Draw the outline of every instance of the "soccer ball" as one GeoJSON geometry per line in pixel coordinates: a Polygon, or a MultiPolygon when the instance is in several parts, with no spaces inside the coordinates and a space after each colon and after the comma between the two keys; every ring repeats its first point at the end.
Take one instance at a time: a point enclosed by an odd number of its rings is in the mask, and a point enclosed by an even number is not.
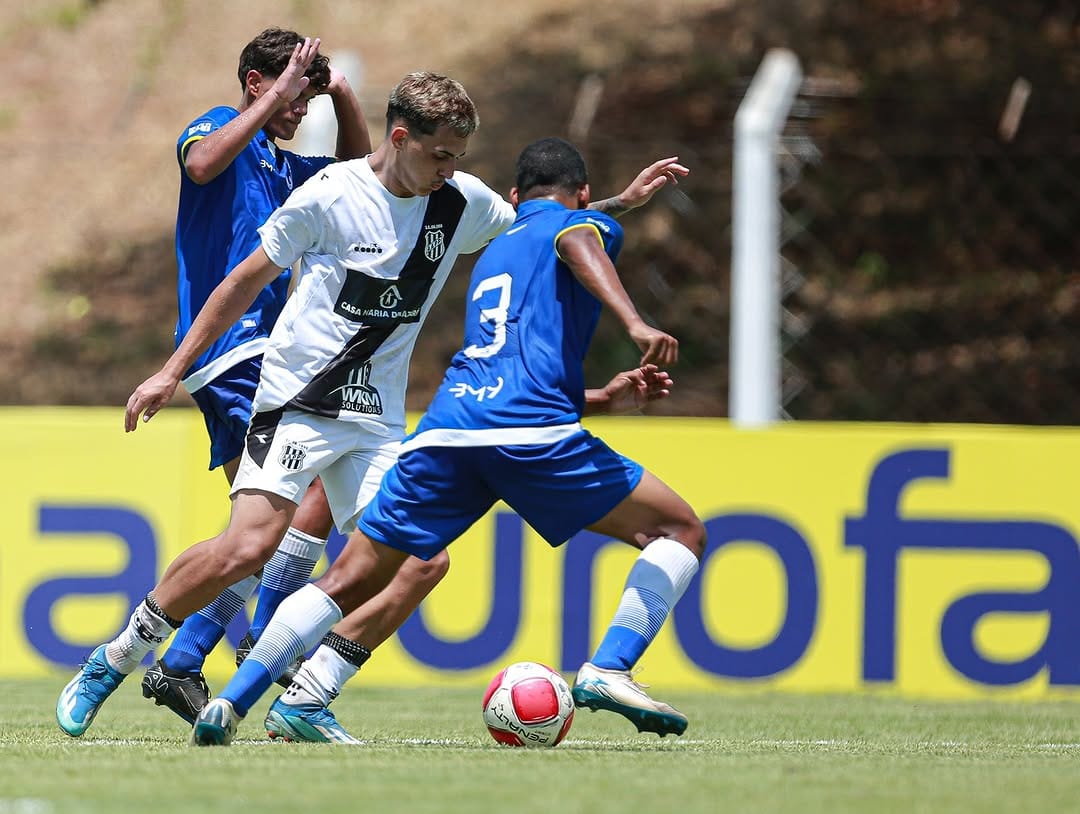
{"type": "Polygon", "coordinates": [[[501,744],[518,747],[555,747],[569,731],[574,715],[574,704],[569,685],[559,674],[547,666],[533,662],[518,662],[505,667],[491,681],[483,697],[483,719],[492,737],[501,744]]]}

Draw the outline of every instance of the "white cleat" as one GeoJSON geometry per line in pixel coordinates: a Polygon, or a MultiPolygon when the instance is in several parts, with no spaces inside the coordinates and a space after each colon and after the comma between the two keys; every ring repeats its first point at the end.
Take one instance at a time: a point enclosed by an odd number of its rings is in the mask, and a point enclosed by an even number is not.
{"type": "Polygon", "coordinates": [[[572,693],[576,706],[593,710],[602,709],[618,713],[634,723],[639,732],[654,732],[662,737],[669,733],[680,735],[686,730],[688,723],[687,717],[669,705],[651,698],[632,677],[629,671],[598,668],[590,663],[585,663],[579,670],[572,693]]]}
{"type": "Polygon", "coordinates": [[[242,717],[235,710],[231,702],[222,698],[214,698],[201,710],[195,721],[190,742],[191,746],[229,746],[236,735],[237,727],[242,717]]]}

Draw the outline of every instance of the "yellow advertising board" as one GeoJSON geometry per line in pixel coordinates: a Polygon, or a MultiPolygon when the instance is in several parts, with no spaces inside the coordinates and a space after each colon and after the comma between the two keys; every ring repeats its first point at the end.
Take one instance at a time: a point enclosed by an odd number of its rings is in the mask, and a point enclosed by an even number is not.
{"type": "MultiPolygon", "coordinates": [[[[917,697],[1043,697],[1076,693],[1080,685],[1080,554],[1076,537],[1080,514],[1080,431],[1068,429],[960,426],[787,423],[763,430],[736,430],[722,420],[625,417],[590,421],[588,426],[615,448],[641,462],[688,499],[708,525],[709,543],[701,570],[642,661],[648,684],[689,688],[762,688],[807,691],[882,691],[917,697]]],[[[192,409],[167,410],[134,434],[123,433],[121,411],[108,409],[9,409],[0,412],[8,465],[0,470],[7,528],[0,552],[0,678],[51,674],[80,662],[94,645],[113,637],[171,559],[187,546],[221,530],[229,514],[224,477],[206,471],[207,444],[200,416],[192,409]]],[[[538,660],[570,673],[591,655],[621,594],[635,550],[585,531],[554,551],[502,505],[450,547],[451,572],[394,638],[381,647],[363,671],[367,683],[485,682],[498,667],[515,660],[538,660]]],[[[207,664],[207,675],[220,680],[231,673],[232,648],[222,645],[207,664]]],[[[234,645],[247,629],[243,618],[228,629],[234,645]]]]}

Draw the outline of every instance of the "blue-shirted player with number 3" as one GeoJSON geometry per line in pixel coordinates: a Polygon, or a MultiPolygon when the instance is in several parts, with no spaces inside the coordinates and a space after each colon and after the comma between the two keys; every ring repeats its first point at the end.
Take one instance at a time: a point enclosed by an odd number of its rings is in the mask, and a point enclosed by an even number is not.
{"type": "Polygon", "coordinates": [[[358,529],[326,575],[286,599],[233,679],[195,720],[193,745],[228,745],[242,716],[285,664],[319,639],[337,619],[372,599],[394,576],[410,554],[425,560],[438,554],[502,499],[552,546],[558,546],[584,527],[640,548],[612,622],[590,662],[582,665],[572,692],[577,706],[621,713],[641,731],[682,734],[688,718],[666,703],[652,700],[630,673],[697,571],[705,543],[705,527],[687,502],[638,464],[617,453],[581,426],[582,415],[626,410],[665,394],[672,381],[659,368],[677,361],[677,340],[642,321],[613,267],[622,242],[622,229],[613,218],[587,209],[590,195],[584,160],[571,143],[547,138],[528,146],[519,157],[511,200],[518,210],[512,227],[493,241],[473,271],[468,296],[464,347],[455,357],[434,400],[358,521],[358,529]],[[603,306],[610,309],[642,353],[640,369],[616,376],[603,390],[585,390],[582,363],[603,306]]]}

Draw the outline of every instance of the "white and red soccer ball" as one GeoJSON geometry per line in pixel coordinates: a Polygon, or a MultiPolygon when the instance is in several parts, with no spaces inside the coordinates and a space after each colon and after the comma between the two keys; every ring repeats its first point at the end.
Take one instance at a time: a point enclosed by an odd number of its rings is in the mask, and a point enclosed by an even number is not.
{"type": "Polygon", "coordinates": [[[491,681],[483,697],[483,719],[492,737],[501,744],[518,747],[553,747],[563,740],[570,728],[574,717],[574,704],[570,688],[559,674],[547,666],[534,662],[518,662],[505,667],[491,681]]]}

